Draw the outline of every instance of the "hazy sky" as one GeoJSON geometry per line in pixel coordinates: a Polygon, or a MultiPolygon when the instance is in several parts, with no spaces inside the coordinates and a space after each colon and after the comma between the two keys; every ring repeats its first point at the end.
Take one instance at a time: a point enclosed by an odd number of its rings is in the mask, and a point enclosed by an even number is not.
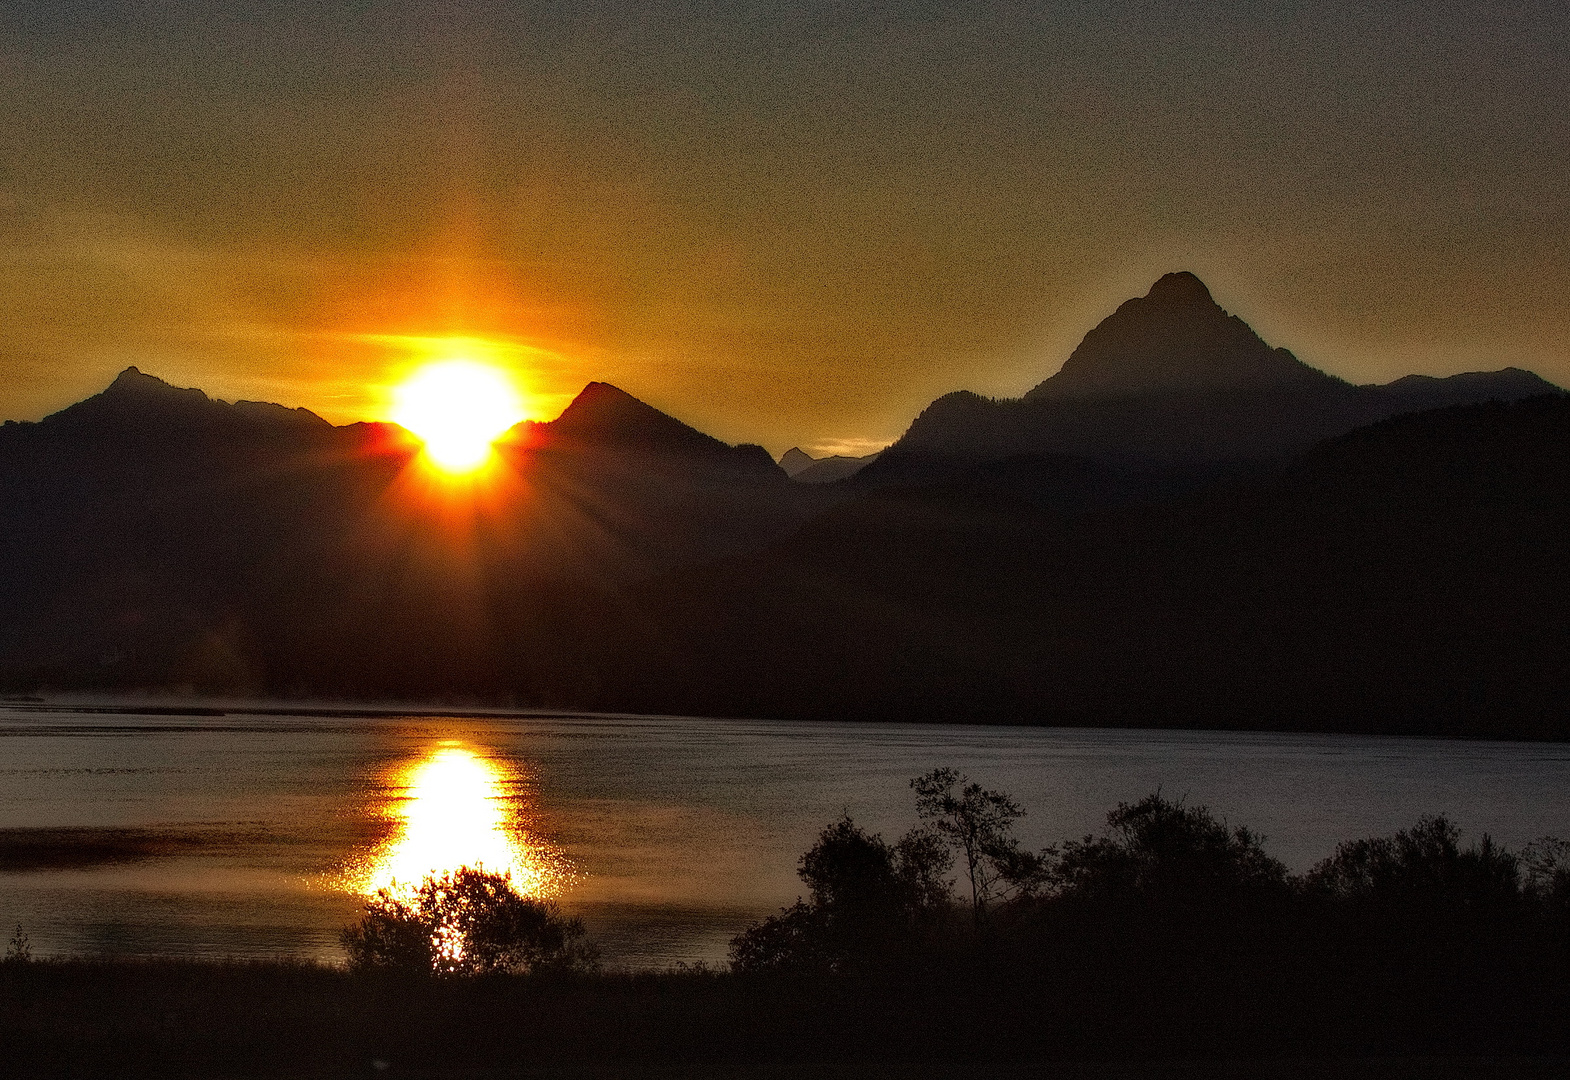
{"type": "Polygon", "coordinates": [[[448,336],[476,338],[521,373],[546,419],[589,379],[605,379],[725,440],[847,449],[890,441],[933,396],[958,388],[1016,396],[1056,369],[1086,329],[1168,269],[1192,269],[1271,342],[1354,382],[1518,365],[1570,384],[1570,3],[1108,2],[1049,3],[439,2],[187,3],[183,1],[0,3],[0,416],[31,420],[98,390],[126,364],[217,394],[305,405],[338,422],[385,415],[385,385],[448,336]]]}

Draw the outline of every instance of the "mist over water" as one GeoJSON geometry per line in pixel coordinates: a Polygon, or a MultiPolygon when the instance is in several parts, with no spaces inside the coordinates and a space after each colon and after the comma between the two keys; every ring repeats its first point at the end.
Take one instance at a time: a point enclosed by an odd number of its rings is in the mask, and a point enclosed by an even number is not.
{"type": "Polygon", "coordinates": [[[1298,871],[1330,853],[1338,840],[1393,832],[1425,813],[1446,812],[1472,837],[1484,832],[1513,847],[1545,834],[1570,835],[1570,745],[1339,736],[556,716],[469,718],[107,714],[0,709],[0,926],[23,925],[40,953],[341,958],[336,939],[368,887],[449,861],[504,860],[521,882],[582,915],[612,964],[662,967],[678,961],[723,960],[728,939],[751,921],[797,898],[796,860],[823,825],[843,812],[892,838],[914,823],[908,779],[939,765],[957,766],[988,787],[1010,791],[1029,811],[1020,833],[1032,847],[1099,830],[1107,809],[1158,789],[1265,833],[1269,849],[1298,871]]]}

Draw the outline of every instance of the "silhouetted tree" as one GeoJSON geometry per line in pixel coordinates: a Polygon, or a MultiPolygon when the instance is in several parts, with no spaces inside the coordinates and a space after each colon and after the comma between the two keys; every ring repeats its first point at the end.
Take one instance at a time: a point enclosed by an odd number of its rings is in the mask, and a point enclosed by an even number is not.
{"type": "Polygon", "coordinates": [[[930,828],[962,856],[969,884],[973,917],[977,925],[983,920],[988,903],[1034,893],[1046,883],[1050,852],[1034,853],[1023,850],[1012,833],[1013,822],[1026,813],[1008,794],[986,790],[952,768],[938,768],[911,781],[911,786],[917,793],[917,815],[931,823],[930,828]]]}
{"type": "Polygon", "coordinates": [[[1522,872],[1523,891],[1553,917],[1564,923],[1570,923],[1570,842],[1554,837],[1543,837],[1526,846],[1520,853],[1519,860],[1522,872]]]}
{"type": "Polygon", "coordinates": [[[770,970],[838,970],[863,958],[886,952],[907,940],[921,923],[946,909],[952,896],[946,876],[952,861],[947,846],[927,830],[915,830],[891,847],[879,835],[866,833],[847,815],[824,828],[814,846],[801,856],[797,872],[810,891],[810,900],[802,901],[755,925],[731,941],[732,968],[743,973],[770,970]]]}
{"type": "Polygon", "coordinates": [[[826,912],[798,898],[796,903],[752,925],[731,940],[729,953],[732,970],[738,973],[757,973],[768,972],[827,973],[835,969],[837,962],[828,934],[826,912]]]}
{"type": "Polygon", "coordinates": [[[1408,913],[1417,909],[1488,910],[1516,904],[1521,898],[1521,869],[1518,857],[1495,844],[1488,835],[1467,849],[1461,848],[1459,829],[1443,815],[1422,817],[1415,826],[1392,836],[1349,841],[1338,845],[1335,854],[1314,867],[1306,878],[1310,889],[1344,902],[1408,913]]]}
{"type": "Polygon", "coordinates": [[[1066,842],[1050,874],[1058,892],[1083,898],[1142,897],[1172,900],[1184,897],[1214,898],[1217,893],[1284,890],[1288,881],[1286,866],[1263,851],[1261,838],[1246,827],[1230,827],[1203,806],[1186,807],[1182,802],[1166,799],[1157,792],[1132,804],[1122,803],[1108,814],[1108,835],[1066,842]]]}
{"type": "Polygon", "coordinates": [[[801,857],[798,869],[799,876],[810,889],[814,905],[845,919],[883,916],[898,910],[903,900],[891,850],[879,835],[866,834],[847,815],[825,828],[814,846],[801,857]]]}
{"type": "Polygon", "coordinates": [[[563,917],[554,902],[524,897],[513,888],[510,877],[465,867],[444,875],[427,877],[407,900],[384,889],[368,902],[361,920],[343,931],[340,938],[354,969],[385,969],[416,973],[454,974],[591,969],[597,964],[597,952],[586,940],[581,919],[563,917]]]}

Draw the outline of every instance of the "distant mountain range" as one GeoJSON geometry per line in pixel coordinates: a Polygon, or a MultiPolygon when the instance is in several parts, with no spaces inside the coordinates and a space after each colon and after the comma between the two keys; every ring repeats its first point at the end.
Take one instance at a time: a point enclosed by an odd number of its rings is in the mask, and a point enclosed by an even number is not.
{"type": "Polygon", "coordinates": [[[1303,363],[1286,350],[1270,348],[1245,322],[1219,308],[1202,282],[1190,273],[1173,273],[1158,280],[1145,297],[1129,300],[1087,334],[1059,371],[1018,399],[996,400],[960,390],[932,403],[862,479],[877,483],[929,481],[976,463],[1047,454],[1077,457],[1147,475],[1210,477],[1220,472],[1273,467],[1305,452],[1313,444],[1398,413],[1498,399],[1509,401],[1559,390],[1534,374],[1514,368],[1438,379],[1413,375],[1384,386],[1354,386],[1303,363]]]}
{"type": "Polygon", "coordinates": [[[1355,387],[1305,365],[1220,309],[1193,275],[1174,274],[1100,323],[1053,376],[1015,402],[953,393],[933,403],[894,446],[869,463],[728,446],[604,383],[591,383],[555,422],[518,425],[498,447],[502,465],[460,499],[441,492],[415,464],[417,444],[392,424],[331,425],[307,411],[245,401],[228,405],[128,368],[104,392],[41,421],[0,426],[0,689],[15,690],[150,688],[204,693],[493,702],[546,707],[814,718],[1296,728],[1570,738],[1570,397],[1519,369],[1355,387]],[[798,482],[825,466],[855,474],[825,482],[798,482]]]}
{"type": "Polygon", "coordinates": [[[1398,417],[1329,441],[1275,476],[1106,509],[1070,513],[968,484],[878,490],[829,510],[774,548],[664,577],[641,603],[648,651],[663,669],[658,700],[678,712],[834,718],[1339,731],[1570,739],[1570,400],[1558,396],[1450,408],[1398,417]]]}
{"type": "Polygon", "coordinates": [[[833,455],[820,458],[813,458],[798,447],[794,447],[779,458],[779,466],[797,483],[832,483],[853,476],[878,458],[881,452],[862,456],[833,455]]]}
{"type": "Polygon", "coordinates": [[[609,591],[670,568],[762,546],[791,532],[826,504],[822,490],[793,484],[761,447],[729,447],[605,384],[592,384],[552,423],[519,425],[498,449],[505,465],[466,498],[450,499],[415,464],[418,446],[402,429],[381,423],[334,427],[302,409],[213,401],[200,391],[176,388],[132,368],[122,373],[104,392],[40,421],[0,426],[0,679],[56,685],[182,685],[278,692],[348,692],[378,668],[410,672],[399,693],[437,694],[493,688],[498,634],[525,624],[541,656],[562,646],[574,593],[609,591]]]}

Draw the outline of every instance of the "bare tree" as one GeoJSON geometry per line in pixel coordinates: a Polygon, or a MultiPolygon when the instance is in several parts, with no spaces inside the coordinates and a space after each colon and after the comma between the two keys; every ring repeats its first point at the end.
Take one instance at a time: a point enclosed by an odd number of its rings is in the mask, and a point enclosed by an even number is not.
{"type": "Polygon", "coordinates": [[[1035,892],[1046,881],[1049,852],[1034,853],[1023,850],[1012,833],[1013,823],[1026,813],[1007,793],[986,790],[953,768],[940,768],[910,781],[917,794],[917,814],[961,855],[970,885],[973,916],[978,926],[984,919],[989,903],[1035,892]]]}

